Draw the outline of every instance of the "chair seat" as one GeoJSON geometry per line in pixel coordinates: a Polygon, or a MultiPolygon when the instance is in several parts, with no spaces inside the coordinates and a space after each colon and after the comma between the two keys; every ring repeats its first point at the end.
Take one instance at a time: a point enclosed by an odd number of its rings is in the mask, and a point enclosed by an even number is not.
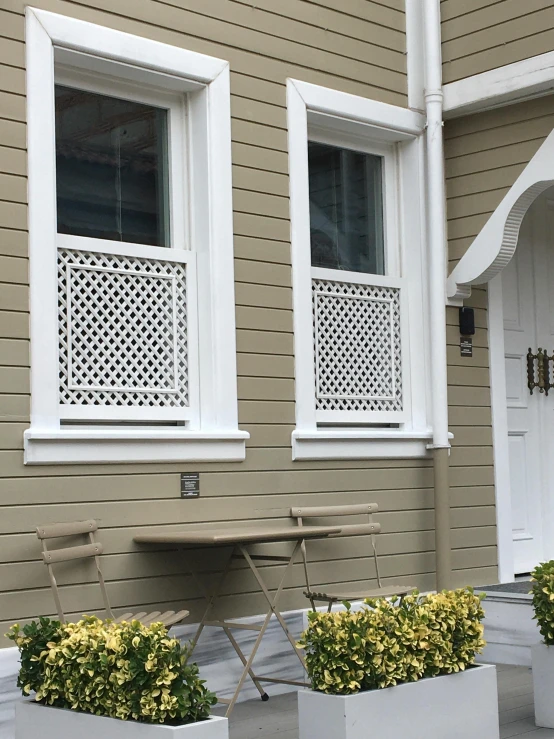
{"type": "Polygon", "coordinates": [[[117,623],[136,620],[140,621],[143,625],[147,626],[153,623],[162,622],[164,626],[169,627],[182,621],[189,615],[189,611],[185,610],[181,610],[177,612],[173,611],[160,612],[162,611],[156,611],[149,613],[145,612],[133,613],[125,613],[115,619],[117,623]]]}
{"type": "Polygon", "coordinates": [[[311,598],[315,600],[319,600],[337,602],[362,600],[368,598],[373,598],[397,596],[404,596],[417,589],[411,585],[404,585],[400,584],[358,591],[349,591],[339,592],[333,591],[325,592],[305,591],[304,594],[307,598],[311,598]]]}

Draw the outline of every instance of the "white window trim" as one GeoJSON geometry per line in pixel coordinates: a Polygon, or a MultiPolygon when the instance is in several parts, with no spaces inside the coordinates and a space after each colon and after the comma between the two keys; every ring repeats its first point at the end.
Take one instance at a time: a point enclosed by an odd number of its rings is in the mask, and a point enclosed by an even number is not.
{"type": "Polygon", "coordinates": [[[228,62],[144,38],[37,9],[26,8],[27,91],[31,366],[31,426],[24,436],[25,464],[179,461],[239,461],[245,459],[245,442],[249,435],[238,428],[236,362],[230,112],[230,79],[228,62]],[[190,238],[196,249],[199,304],[198,348],[202,377],[200,392],[200,422],[198,428],[165,427],[72,429],[61,427],[58,403],[58,350],[56,324],[51,317],[57,313],[55,151],[54,62],[137,83],[189,94],[189,133],[196,143],[188,163],[194,173],[195,190],[200,193],[192,205],[190,238]]]}
{"type": "Polygon", "coordinates": [[[453,118],[521,102],[551,94],[554,80],[554,50],[458,80],[443,86],[443,111],[445,119],[453,118]]]}
{"type": "Polygon", "coordinates": [[[292,434],[292,459],[340,459],[425,457],[428,453],[427,445],[433,435],[426,415],[430,407],[430,390],[426,372],[428,336],[426,276],[423,147],[424,116],[414,111],[332,90],[301,81],[288,79],[287,91],[293,296],[296,379],[296,427],[292,434]],[[400,226],[400,270],[408,284],[407,307],[411,316],[420,316],[422,320],[412,320],[408,342],[403,342],[403,349],[409,353],[410,387],[418,389],[404,398],[409,409],[410,421],[397,429],[386,428],[318,427],[316,419],[312,341],[311,273],[309,205],[308,140],[311,127],[372,140],[396,143],[399,149],[400,207],[402,211],[400,226]],[[410,344],[418,350],[410,352],[410,344]]]}

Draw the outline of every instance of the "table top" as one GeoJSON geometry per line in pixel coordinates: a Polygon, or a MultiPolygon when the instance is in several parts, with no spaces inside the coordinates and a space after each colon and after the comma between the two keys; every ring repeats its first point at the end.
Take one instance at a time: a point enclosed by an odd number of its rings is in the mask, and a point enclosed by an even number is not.
{"type": "Polygon", "coordinates": [[[142,544],[209,545],[228,545],[244,543],[267,543],[322,538],[341,532],[341,526],[301,526],[293,527],[252,525],[252,526],[176,531],[140,534],[134,537],[134,542],[142,544]]]}

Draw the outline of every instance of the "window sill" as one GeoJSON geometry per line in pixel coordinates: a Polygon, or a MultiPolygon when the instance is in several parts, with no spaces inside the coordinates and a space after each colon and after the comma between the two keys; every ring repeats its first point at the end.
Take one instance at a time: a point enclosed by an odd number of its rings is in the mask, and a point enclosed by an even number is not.
{"type": "Polygon", "coordinates": [[[292,435],[292,450],[293,460],[319,460],[332,459],[339,460],[389,458],[429,458],[431,453],[428,446],[432,439],[432,431],[415,432],[417,431],[341,429],[333,428],[314,431],[303,431],[295,430],[292,435]]]}
{"type": "Polygon", "coordinates": [[[110,430],[102,429],[39,431],[28,429],[24,435],[24,463],[28,465],[49,464],[79,464],[174,462],[238,462],[245,460],[247,432],[239,431],[203,433],[167,430],[110,430]]]}

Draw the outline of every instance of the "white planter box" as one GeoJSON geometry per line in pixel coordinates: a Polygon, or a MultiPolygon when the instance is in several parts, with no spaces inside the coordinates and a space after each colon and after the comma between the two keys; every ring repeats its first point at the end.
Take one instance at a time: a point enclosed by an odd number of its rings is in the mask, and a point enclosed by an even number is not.
{"type": "Polygon", "coordinates": [[[15,739],[169,739],[229,739],[228,719],[220,717],[211,717],[205,721],[179,726],[153,725],[104,717],[58,708],[47,707],[31,700],[25,700],[16,704],[16,720],[15,739]]]}
{"type": "Polygon", "coordinates": [[[496,669],[492,664],[470,668],[464,672],[421,680],[417,682],[345,696],[333,696],[309,690],[298,691],[300,739],[381,739],[399,737],[406,739],[499,739],[499,729],[496,669]]]}
{"type": "Polygon", "coordinates": [[[488,593],[482,604],[485,612],[483,637],[487,643],[480,659],[490,664],[511,664],[531,667],[531,651],[539,636],[536,622],[533,618],[532,595],[508,593],[488,593]]]}
{"type": "Polygon", "coordinates": [[[550,728],[554,728],[554,647],[548,646],[542,642],[535,644],[532,648],[532,669],[534,693],[535,711],[535,722],[537,726],[550,728]]]}

